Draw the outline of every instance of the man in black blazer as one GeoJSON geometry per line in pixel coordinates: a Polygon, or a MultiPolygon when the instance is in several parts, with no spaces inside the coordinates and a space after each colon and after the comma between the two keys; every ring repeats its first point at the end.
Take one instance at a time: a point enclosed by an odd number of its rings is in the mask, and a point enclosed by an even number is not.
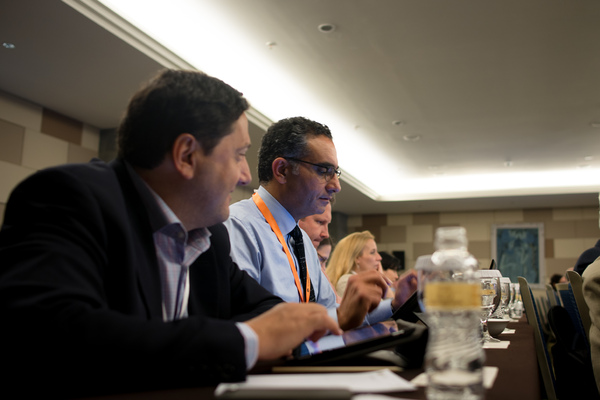
{"type": "Polygon", "coordinates": [[[10,196],[0,236],[0,362],[3,382],[25,397],[37,393],[64,397],[200,385],[242,380],[257,360],[283,357],[307,337],[315,339],[328,331],[340,334],[339,326],[327,316],[325,308],[315,304],[285,304],[265,290],[231,261],[228,233],[221,223],[227,218],[231,191],[251,180],[245,154],[250,144],[246,115],[247,103],[239,92],[220,81],[199,72],[166,70],[133,96],[119,130],[119,156],[109,164],[96,160],[88,164],[62,166],[40,171],[21,183],[10,196]]]}

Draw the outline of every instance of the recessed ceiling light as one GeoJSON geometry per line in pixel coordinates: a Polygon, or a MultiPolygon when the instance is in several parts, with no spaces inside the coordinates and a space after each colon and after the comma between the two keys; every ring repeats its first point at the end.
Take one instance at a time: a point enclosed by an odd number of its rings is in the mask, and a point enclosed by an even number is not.
{"type": "Polygon", "coordinates": [[[594,159],[594,157],[592,156],[585,156],[584,159],[586,161],[590,161],[594,159]]]}
{"type": "Polygon", "coordinates": [[[406,141],[411,142],[415,142],[420,140],[421,138],[421,136],[419,135],[404,135],[403,138],[406,141]]]}
{"type": "Polygon", "coordinates": [[[577,166],[581,169],[588,168],[590,167],[590,164],[581,164],[577,166]]]}
{"type": "Polygon", "coordinates": [[[336,26],[332,24],[321,24],[318,26],[318,30],[323,33],[330,33],[336,30],[336,26]]]}
{"type": "Polygon", "coordinates": [[[5,42],[3,42],[2,46],[7,49],[15,49],[16,47],[13,43],[5,42]]]}

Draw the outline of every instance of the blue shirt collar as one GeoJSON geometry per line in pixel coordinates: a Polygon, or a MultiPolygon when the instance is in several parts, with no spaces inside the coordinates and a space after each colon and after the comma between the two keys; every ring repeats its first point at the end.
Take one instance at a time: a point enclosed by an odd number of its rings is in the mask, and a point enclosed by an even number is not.
{"type": "Polygon", "coordinates": [[[297,224],[293,217],[263,186],[260,186],[256,193],[258,193],[273,216],[278,225],[280,230],[283,235],[287,235],[294,229],[297,224]]]}

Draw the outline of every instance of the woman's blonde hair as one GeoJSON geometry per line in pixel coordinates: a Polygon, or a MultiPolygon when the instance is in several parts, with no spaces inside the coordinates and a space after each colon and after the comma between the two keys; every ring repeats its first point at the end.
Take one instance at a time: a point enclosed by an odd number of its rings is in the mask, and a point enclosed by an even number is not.
{"type": "Polygon", "coordinates": [[[336,285],[341,276],[348,274],[354,269],[356,258],[360,256],[367,242],[376,238],[367,230],[360,232],[356,232],[346,236],[336,245],[331,255],[325,272],[333,285],[336,285]]]}

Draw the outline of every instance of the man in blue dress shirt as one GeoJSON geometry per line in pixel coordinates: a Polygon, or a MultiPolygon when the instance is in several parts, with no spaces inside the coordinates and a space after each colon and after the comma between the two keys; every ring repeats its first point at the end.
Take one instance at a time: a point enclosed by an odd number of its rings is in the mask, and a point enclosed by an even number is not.
{"type": "Polygon", "coordinates": [[[351,278],[341,303],[336,303],[335,293],[320,268],[317,254],[308,235],[302,231],[304,251],[309,278],[302,282],[299,262],[292,249],[291,233],[301,219],[310,215],[323,213],[334,195],[341,190],[337,155],[331,133],[326,126],[302,117],[296,117],[279,121],[271,126],[263,138],[259,154],[258,176],[261,186],[251,199],[244,200],[230,206],[230,217],[226,222],[232,244],[231,255],[235,262],[268,290],[288,302],[307,302],[311,291],[315,301],[326,306],[330,315],[338,320],[340,327],[348,329],[358,326],[364,322],[373,323],[389,318],[416,288],[416,277],[412,274],[405,276],[394,299],[381,300],[387,286],[379,271],[355,275],[351,278]]]}
{"type": "Polygon", "coordinates": [[[236,266],[230,258],[230,240],[222,223],[228,216],[231,191],[252,179],[245,156],[250,144],[246,114],[247,102],[238,91],[218,79],[193,71],[165,70],[133,96],[119,131],[119,156],[109,164],[98,160],[85,164],[72,164],[43,170],[26,179],[11,193],[0,235],[0,312],[3,324],[0,333],[4,389],[18,398],[61,398],[217,384],[224,381],[241,381],[258,360],[269,360],[287,355],[307,337],[319,338],[327,331],[342,333],[325,308],[315,304],[284,304],[236,266]]]}

